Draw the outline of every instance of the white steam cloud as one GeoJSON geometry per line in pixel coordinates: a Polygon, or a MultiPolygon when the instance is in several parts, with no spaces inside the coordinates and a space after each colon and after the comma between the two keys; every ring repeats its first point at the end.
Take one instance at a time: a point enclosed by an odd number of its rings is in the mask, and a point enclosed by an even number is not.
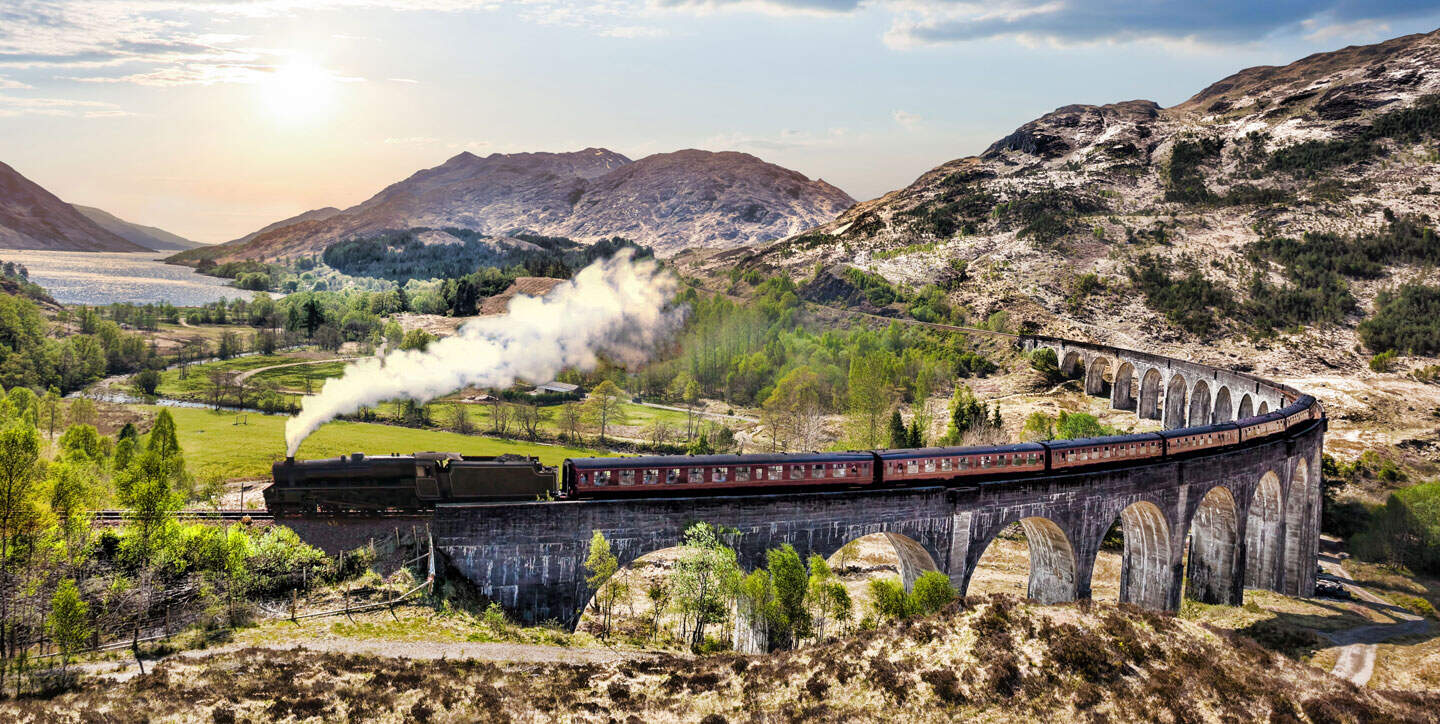
{"type": "Polygon", "coordinates": [[[456,335],[432,342],[426,350],[401,350],[349,365],[342,376],[328,381],[318,394],[304,398],[300,413],[286,423],[287,455],[294,456],[303,440],[328,420],[392,398],[425,402],[469,386],[504,389],[519,379],[535,383],[547,381],[566,368],[593,369],[600,354],[636,363],[680,320],[678,311],[669,307],[677,282],[653,260],[634,261],[628,252],[593,263],[543,297],[516,296],[504,315],[473,320],[461,327],[456,335]]]}

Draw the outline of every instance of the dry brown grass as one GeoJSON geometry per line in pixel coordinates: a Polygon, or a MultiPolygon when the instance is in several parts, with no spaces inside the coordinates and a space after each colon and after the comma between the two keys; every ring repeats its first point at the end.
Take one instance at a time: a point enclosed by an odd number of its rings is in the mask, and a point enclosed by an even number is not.
{"type": "Polygon", "coordinates": [[[548,721],[853,721],[857,720],[1188,721],[1431,721],[1440,695],[1382,693],[1363,690],[1277,655],[1241,637],[1215,631],[1172,616],[1097,604],[1038,607],[1003,597],[971,598],[967,608],[846,637],[822,646],[764,656],[661,657],[607,664],[500,665],[470,661],[425,661],[258,649],[166,662],[147,675],[121,684],[93,683],[53,698],[0,704],[0,718],[19,721],[155,720],[548,721]]]}

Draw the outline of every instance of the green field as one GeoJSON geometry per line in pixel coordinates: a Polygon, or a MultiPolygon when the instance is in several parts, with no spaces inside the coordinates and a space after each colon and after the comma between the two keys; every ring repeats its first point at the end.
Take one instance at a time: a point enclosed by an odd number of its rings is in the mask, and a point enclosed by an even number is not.
{"type": "MultiPolygon", "coordinates": [[[[430,404],[432,423],[438,426],[450,426],[454,418],[454,410],[457,405],[464,404],[468,412],[470,424],[478,430],[491,429],[491,406],[487,404],[459,403],[443,401],[430,404]]],[[[660,418],[673,430],[684,430],[686,417],[684,412],[652,408],[630,403],[621,403],[625,416],[624,425],[643,427],[660,418]]],[[[558,404],[540,408],[540,430],[551,436],[558,434],[558,404]]],[[[387,402],[377,406],[377,412],[381,417],[394,419],[399,416],[399,403],[387,402]]]]}
{"type": "MultiPolygon", "coordinates": [[[[268,477],[271,464],[285,455],[284,426],[288,417],[255,413],[218,413],[210,410],[187,408],[167,408],[173,415],[188,468],[202,480],[217,476],[228,479],[268,477]]],[[[544,464],[553,465],[567,457],[605,455],[594,451],[429,430],[420,430],[378,424],[335,421],[323,426],[303,443],[299,452],[300,458],[319,458],[359,452],[370,454],[409,453],[420,451],[447,451],[473,455],[519,454],[538,456],[544,464]]],[[[138,405],[134,409],[155,413],[159,407],[138,405]]]]}
{"type": "Polygon", "coordinates": [[[208,372],[217,368],[232,371],[241,371],[294,362],[303,361],[305,358],[274,355],[253,355],[225,360],[190,365],[183,379],[179,369],[169,369],[162,372],[160,384],[157,389],[157,395],[171,398],[203,401],[210,386],[208,372]]]}
{"type": "Polygon", "coordinates": [[[301,392],[306,391],[307,379],[312,391],[318,391],[326,379],[340,376],[349,362],[343,361],[328,361],[260,371],[249,378],[250,383],[273,383],[283,389],[301,392]]]}

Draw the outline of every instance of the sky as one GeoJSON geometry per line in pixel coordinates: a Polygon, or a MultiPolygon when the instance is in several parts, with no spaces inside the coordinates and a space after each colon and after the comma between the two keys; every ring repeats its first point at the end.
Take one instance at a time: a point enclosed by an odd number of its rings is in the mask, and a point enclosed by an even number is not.
{"type": "Polygon", "coordinates": [[[1016,127],[1061,105],[1147,99],[1172,106],[1244,66],[1287,63],[1311,53],[1440,28],[1440,0],[754,0],[0,0],[0,160],[65,199],[204,242],[226,241],[307,209],[357,204],[389,184],[464,151],[480,154],[606,147],[633,158],[685,148],[743,151],[837,185],[862,201],[906,185],[941,162],[978,152],[1016,127]]]}

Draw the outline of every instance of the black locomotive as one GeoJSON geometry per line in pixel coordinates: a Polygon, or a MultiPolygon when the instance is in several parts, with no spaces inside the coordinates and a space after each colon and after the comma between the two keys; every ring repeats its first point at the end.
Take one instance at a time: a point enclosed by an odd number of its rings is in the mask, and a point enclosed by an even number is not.
{"type": "Polygon", "coordinates": [[[555,468],[540,465],[538,458],[514,455],[471,456],[442,452],[424,452],[411,455],[369,456],[359,453],[346,457],[299,461],[289,458],[272,466],[273,483],[264,493],[268,509],[275,515],[377,511],[404,511],[430,508],[438,501],[473,502],[495,500],[531,500],[557,492],[555,468]]]}

